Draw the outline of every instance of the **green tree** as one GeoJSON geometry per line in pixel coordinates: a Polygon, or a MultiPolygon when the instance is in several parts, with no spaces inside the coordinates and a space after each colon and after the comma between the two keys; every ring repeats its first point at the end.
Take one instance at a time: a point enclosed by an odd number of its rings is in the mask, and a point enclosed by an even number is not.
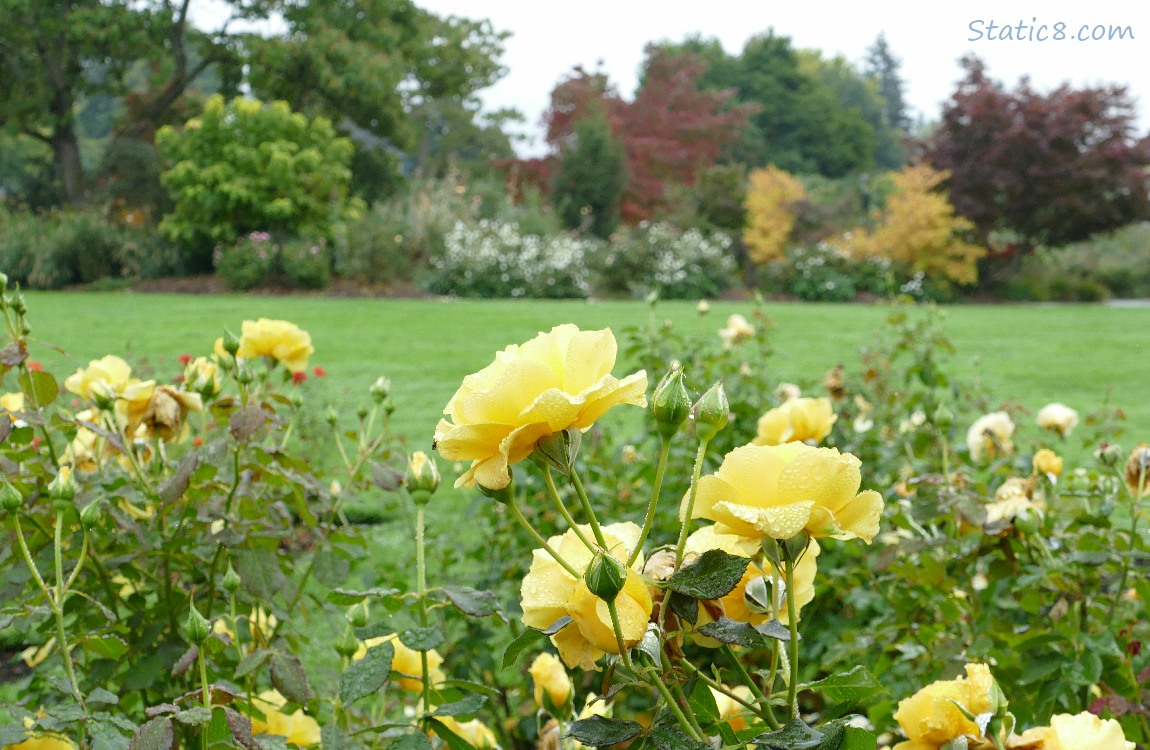
{"type": "Polygon", "coordinates": [[[258,101],[237,99],[226,104],[220,95],[210,98],[202,116],[188,121],[182,131],[166,127],[157,132],[157,144],[164,159],[172,165],[161,177],[174,200],[174,208],[159,225],[162,232],[188,249],[191,270],[208,270],[211,245],[232,242],[240,235],[254,231],[267,231],[283,236],[306,235],[313,238],[327,236],[336,220],[346,215],[351,207],[346,199],[351,176],[350,163],[354,148],[349,140],[339,137],[329,121],[292,112],[286,103],[264,104],[258,101]]]}
{"type": "Polygon", "coordinates": [[[899,74],[900,62],[893,54],[885,38],[885,33],[880,33],[871,47],[867,48],[863,71],[866,77],[875,82],[878,95],[884,100],[886,119],[889,126],[907,133],[912,125],[904,98],[904,83],[899,74]]]}
{"type": "Polygon", "coordinates": [[[566,227],[586,231],[596,236],[606,238],[615,230],[619,223],[621,199],[627,183],[627,174],[623,147],[612,134],[610,125],[603,115],[598,113],[578,119],[561,154],[561,161],[553,189],[553,198],[561,220],[566,227]]]}
{"type": "Polygon", "coordinates": [[[876,167],[889,170],[900,168],[906,159],[906,151],[901,142],[903,133],[890,123],[886,101],[878,94],[878,84],[860,73],[845,58],[838,56],[831,59],[823,59],[817,50],[804,50],[800,53],[800,64],[804,71],[821,82],[823,86],[833,92],[840,105],[847,110],[856,113],[869,125],[874,136],[873,156],[876,167]]]}

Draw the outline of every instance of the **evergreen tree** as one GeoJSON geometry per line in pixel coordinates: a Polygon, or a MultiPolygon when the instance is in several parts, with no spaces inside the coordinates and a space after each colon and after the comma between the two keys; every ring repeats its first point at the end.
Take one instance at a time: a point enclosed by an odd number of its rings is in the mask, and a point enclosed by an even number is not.
{"type": "Polygon", "coordinates": [[[865,60],[865,75],[876,83],[878,94],[885,100],[887,121],[891,127],[906,132],[910,131],[911,124],[903,94],[904,84],[899,75],[900,62],[893,55],[883,33],[880,33],[872,46],[868,48],[865,60]]]}
{"type": "Polygon", "coordinates": [[[610,125],[602,114],[593,114],[577,121],[561,155],[561,162],[553,190],[553,198],[561,220],[566,227],[581,230],[605,239],[618,227],[621,201],[627,181],[624,149],[612,134],[610,125]]]}

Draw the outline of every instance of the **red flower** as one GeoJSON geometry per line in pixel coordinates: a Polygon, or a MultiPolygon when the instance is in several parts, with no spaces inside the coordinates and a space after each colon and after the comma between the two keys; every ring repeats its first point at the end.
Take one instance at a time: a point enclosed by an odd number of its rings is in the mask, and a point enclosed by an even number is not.
{"type": "Polygon", "coordinates": [[[190,354],[184,353],[179,356],[179,361],[181,365],[186,366],[190,362],[192,358],[190,354]]]}
{"type": "Polygon", "coordinates": [[[319,378],[323,378],[327,376],[327,372],[323,367],[319,366],[315,366],[313,370],[314,375],[319,378]]]}
{"type": "Polygon", "coordinates": [[[41,363],[33,360],[28,360],[27,365],[28,369],[32,371],[43,371],[43,367],[41,363]]]}
{"type": "Polygon", "coordinates": [[[300,371],[292,374],[292,381],[294,385],[299,385],[306,381],[307,377],[307,373],[300,371]]]}
{"type": "Polygon", "coordinates": [[[193,439],[193,445],[197,447],[199,447],[203,445],[203,438],[198,436],[193,439]]]}

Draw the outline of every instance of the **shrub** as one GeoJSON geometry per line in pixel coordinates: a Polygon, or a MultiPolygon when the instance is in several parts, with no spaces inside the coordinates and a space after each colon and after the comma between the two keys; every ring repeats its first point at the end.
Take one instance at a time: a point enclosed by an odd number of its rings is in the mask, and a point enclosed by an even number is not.
{"type": "Polygon", "coordinates": [[[609,294],[626,294],[641,297],[655,290],[664,299],[697,299],[718,297],[735,280],[736,266],[730,251],[732,243],[731,237],[719,231],[708,235],[696,229],[681,231],[666,222],[643,223],[636,228],[616,236],[605,252],[597,257],[597,291],[609,294]]]}
{"type": "Polygon", "coordinates": [[[432,259],[427,288],[434,293],[476,297],[583,298],[591,292],[589,265],[591,257],[602,251],[599,241],[567,234],[544,237],[521,234],[517,224],[483,220],[470,227],[459,221],[445,239],[444,253],[432,259]]]}
{"type": "Polygon", "coordinates": [[[164,235],[189,249],[189,265],[194,269],[207,267],[209,258],[201,249],[234,242],[237,237],[252,231],[269,231],[278,235],[327,237],[334,223],[357,213],[357,201],[347,199],[353,145],[349,140],[339,137],[330,122],[323,118],[311,119],[291,111],[286,103],[265,104],[254,100],[236,99],[226,104],[221,96],[212,96],[200,117],[189,120],[181,131],[166,126],[156,133],[161,155],[170,165],[161,178],[173,197],[174,208],[159,225],[164,235]]]}
{"type": "Polygon", "coordinates": [[[744,240],[750,257],[755,263],[762,264],[783,257],[786,245],[796,222],[796,204],[806,196],[806,191],[801,182],[790,174],[773,166],[751,171],[749,178],[750,183],[746,199],[746,228],[744,232],[744,240]]]}
{"type": "Polygon", "coordinates": [[[314,290],[326,288],[331,283],[331,257],[324,240],[311,241],[304,239],[295,239],[282,244],[279,256],[281,270],[287,284],[295,288],[307,290],[314,290]]]}
{"type": "Polygon", "coordinates": [[[213,255],[213,262],[217,275],[227,288],[236,291],[245,291],[265,283],[274,264],[278,249],[268,232],[251,232],[227,245],[217,245],[213,255]]]}

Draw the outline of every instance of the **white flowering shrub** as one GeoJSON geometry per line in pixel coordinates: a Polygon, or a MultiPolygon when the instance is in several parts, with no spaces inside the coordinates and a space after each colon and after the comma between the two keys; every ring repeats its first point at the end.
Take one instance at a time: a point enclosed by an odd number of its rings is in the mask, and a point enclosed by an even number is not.
{"type": "Polygon", "coordinates": [[[483,220],[472,226],[458,221],[446,237],[443,254],[431,259],[427,288],[434,293],[471,297],[586,298],[592,290],[589,268],[589,259],[602,252],[602,244],[596,240],[569,234],[546,236],[522,234],[517,223],[483,220]]]}
{"type": "Polygon", "coordinates": [[[656,289],[664,299],[697,299],[717,296],[735,281],[737,268],[731,253],[732,238],[724,233],[705,234],[697,229],[681,231],[667,222],[643,223],[629,235],[620,238],[609,247],[599,268],[599,286],[601,292],[642,296],[656,289]]]}

